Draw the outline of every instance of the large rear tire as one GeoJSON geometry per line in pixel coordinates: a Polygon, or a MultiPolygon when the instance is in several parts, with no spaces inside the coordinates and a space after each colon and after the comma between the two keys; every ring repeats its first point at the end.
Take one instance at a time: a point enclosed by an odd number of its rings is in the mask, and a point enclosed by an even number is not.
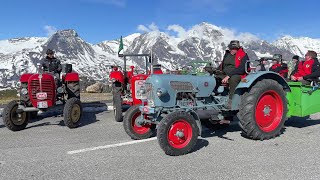
{"type": "Polygon", "coordinates": [[[160,122],[158,126],[157,135],[158,142],[163,151],[168,155],[172,156],[176,156],[183,155],[189,153],[193,149],[196,144],[199,133],[199,129],[197,125],[196,120],[189,114],[185,112],[177,111],[168,115],[162,120],[160,122]]]}
{"type": "Polygon", "coordinates": [[[144,124],[142,125],[136,124],[136,120],[139,118],[141,118],[141,111],[139,110],[139,106],[141,105],[137,105],[130,107],[125,114],[124,118],[123,119],[123,124],[125,131],[132,139],[137,140],[145,139],[149,138],[153,135],[154,131],[153,127],[152,129],[152,124],[144,124]]]}
{"type": "Polygon", "coordinates": [[[284,124],[287,118],[286,116],[287,112],[287,101],[283,87],[277,82],[273,80],[269,79],[265,79],[256,83],[252,88],[241,97],[240,109],[237,115],[238,115],[240,127],[241,127],[244,134],[248,137],[252,139],[259,140],[266,140],[281,135],[284,124]]]}
{"type": "Polygon", "coordinates": [[[19,131],[25,129],[26,125],[27,126],[29,118],[27,112],[24,112],[19,115],[16,111],[18,108],[18,104],[16,101],[12,101],[4,108],[3,113],[3,121],[5,126],[12,131],[19,131]]]}
{"type": "Polygon", "coordinates": [[[80,100],[77,98],[73,97],[73,98],[67,100],[66,105],[65,103],[63,114],[64,118],[64,122],[67,127],[71,128],[75,128],[79,126],[80,125],[80,121],[82,113],[82,106],[80,100]]]}

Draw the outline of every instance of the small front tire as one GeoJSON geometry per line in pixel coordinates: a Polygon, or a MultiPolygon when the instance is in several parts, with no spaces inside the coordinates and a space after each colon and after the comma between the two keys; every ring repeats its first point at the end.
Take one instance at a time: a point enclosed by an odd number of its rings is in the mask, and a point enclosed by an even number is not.
{"type": "Polygon", "coordinates": [[[20,115],[16,112],[18,108],[18,104],[16,101],[12,101],[4,108],[3,113],[3,121],[5,126],[12,131],[19,131],[25,129],[28,123],[29,117],[27,112],[22,112],[20,115]]]}
{"type": "Polygon", "coordinates": [[[75,128],[79,126],[80,125],[80,121],[82,113],[82,107],[81,103],[79,99],[75,97],[72,98],[68,100],[67,101],[64,107],[63,115],[64,117],[64,122],[67,127],[71,128],[75,128]]]}
{"type": "Polygon", "coordinates": [[[123,121],[123,124],[125,131],[132,139],[137,140],[145,139],[149,138],[153,135],[154,131],[154,129],[152,129],[152,124],[148,124],[138,125],[136,124],[136,120],[139,118],[141,118],[141,111],[139,110],[139,106],[141,105],[136,105],[131,107],[130,107],[125,114],[123,121]]]}
{"type": "Polygon", "coordinates": [[[163,151],[168,155],[172,156],[176,156],[183,155],[189,153],[193,149],[196,144],[199,133],[199,129],[197,125],[196,121],[189,113],[180,111],[176,111],[168,115],[162,120],[160,122],[158,126],[157,135],[158,142],[163,151]]]}

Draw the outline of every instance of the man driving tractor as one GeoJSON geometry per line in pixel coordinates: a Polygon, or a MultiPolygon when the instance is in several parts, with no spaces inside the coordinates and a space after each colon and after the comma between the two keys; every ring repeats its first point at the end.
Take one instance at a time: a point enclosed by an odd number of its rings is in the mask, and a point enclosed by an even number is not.
{"type": "Polygon", "coordinates": [[[44,71],[52,72],[57,79],[60,79],[60,74],[62,70],[62,66],[60,60],[59,60],[54,57],[54,51],[50,49],[49,48],[46,52],[46,56],[42,63],[42,67],[44,71]]]}
{"type": "Polygon", "coordinates": [[[217,75],[217,83],[227,84],[228,82],[230,91],[229,92],[229,101],[228,105],[230,108],[231,104],[231,100],[235,90],[236,86],[238,85],[242,78],[246,77],[245,64],[249,58],[247,54],[240,45],[240,42],[237,40],[232,40],[229,44],[228,46],[229,50],[226,50],[226,52],[223,58],[223,60],[219,67],[219,68],[223,73],[219,75],[217,75]]]}

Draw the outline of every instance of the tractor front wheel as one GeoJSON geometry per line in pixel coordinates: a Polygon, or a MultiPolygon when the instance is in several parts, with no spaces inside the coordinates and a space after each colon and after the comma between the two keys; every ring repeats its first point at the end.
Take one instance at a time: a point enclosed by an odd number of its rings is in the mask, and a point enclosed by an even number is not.
{"type": "Polygon", "coordinates": [[[135,106],[130,107],[127,112],[126,112],[123,120],[123,124],[125,131],[132,139],[137,140],[145,139],[149,138],[153,135],[154,131],[153,127],[152,129],[152,124],[138,124],[137,121],[140,118],[142,118],[141,112],[139,109],[139,105],[135,105],[135,106]]]}
{"type": "Polygon", "coordinates": [[[27,126],[29,118],[27,112],[23,112],[20,114],[17,113],[18,105],[19,104],[15,101],[12,101],[4,108],[3,113],[3,121],[5,126],[9,129],[13,131],[19,131],[25,129],[26,125],[27,126]]]}
{"type": "Polygon", "coordinates": [[[75,97],[72,98],[67,100],[65,105],[64,108],[63,114],[64,118],[64,122],[67,127],[71,128],[75,128],[79,126],[80,125],[80,121],[82,113],[82,107],[81,103],[79,99],[75,97]]]}
{"type": "Polygon", "coordinates": [[[199,133],[199,129],[197,125],[196,121],[191,115],[186,112],[177,111],[168,115],[162,120],[160,122],[158,126],[157,135],[158,142],[163,151],[168,155],[172,156],[176,156],[183,155],[189,153],[193,149],[196,144],[199,133]]]}
{"type": "Polygon", "coordinates": [[[113,92],[113,107],[115,119],[116,122],[121,122],[123,121],[122,106],[121,92],[120,91],[117,91],[113,92]]]}
{"type": "Polygon", "coordinates": [[[285,122],[287,118],[286,116],[287,112],[287,101],[283,87],[277,82],[273,80],[269,79],[265,79],[258,82],[247,92],[241,97],[241,103],[239,106],[240,108],[238,114],[239,122],[243,132],[246,136],[252,139],[259,140],[264,140],[268,139],[273,138],[281,134],[285,122]]]}

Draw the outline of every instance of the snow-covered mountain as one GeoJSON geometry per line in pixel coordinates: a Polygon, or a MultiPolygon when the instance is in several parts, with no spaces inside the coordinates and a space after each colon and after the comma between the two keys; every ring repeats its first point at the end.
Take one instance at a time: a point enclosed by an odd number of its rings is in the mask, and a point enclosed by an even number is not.
{"type": "Polygon", "coordinates": [[[291,53],[301,56],[299,57],[304,57],[305,53],[309,50],[313,50],[317,52],[318,53],[320,53],[320,39],[314,39],[307,37],[301,37],[295,38],[288,35],[281,38],[274,42],[273,43],[276,47],[289,50],[291,53]]]}
{"type": "MultiPolygon", "coordinates": [[[[276,53],[282,54],[285,59],[290,59],[294,54],[303,55],[307,50],[312,49],[320,53],[320,40],[308,38],[295,38],[286,36],[272,43],[262,40],[255,36],[249,33],[236,33],[229,29],[223,28],[207,23],[201,23],[186,30],[178,25],[169,26],[166,32],[155,30],[141,34],[135,33],[123,38],[125,53],[149,53],[152,51],[156,63],[162,64],[165,69],[173,69],[194,60],[205,60],[212,61],[216,66],[221,61],[228,43],[235,38],[239,40],[251,59],[256,59],[263,56],[271,56],[276,53]]],[[[123,60],[117,56],[119,44],[119,40],[109,40],[93,45],[83,40],[75,30],[62,30],[57,32],[48,38],[44,37],[34,37],[18,38],[0,41],[0,87],[14,86],[20,75],[27,72],[35,72],[37,64],[41,62],[47,48],[57,51],[56,56],[64,63],[72,63],[75,70],[79,72],[81,76],[85,76],[92,79],[103,81],[108,78],[108,73],[112,64],[123,65],[123,60]]],[[[143,67],[144,63],[143,59],[136,58],[129,60],[128,64],[134,65],[143,67]]]]}

